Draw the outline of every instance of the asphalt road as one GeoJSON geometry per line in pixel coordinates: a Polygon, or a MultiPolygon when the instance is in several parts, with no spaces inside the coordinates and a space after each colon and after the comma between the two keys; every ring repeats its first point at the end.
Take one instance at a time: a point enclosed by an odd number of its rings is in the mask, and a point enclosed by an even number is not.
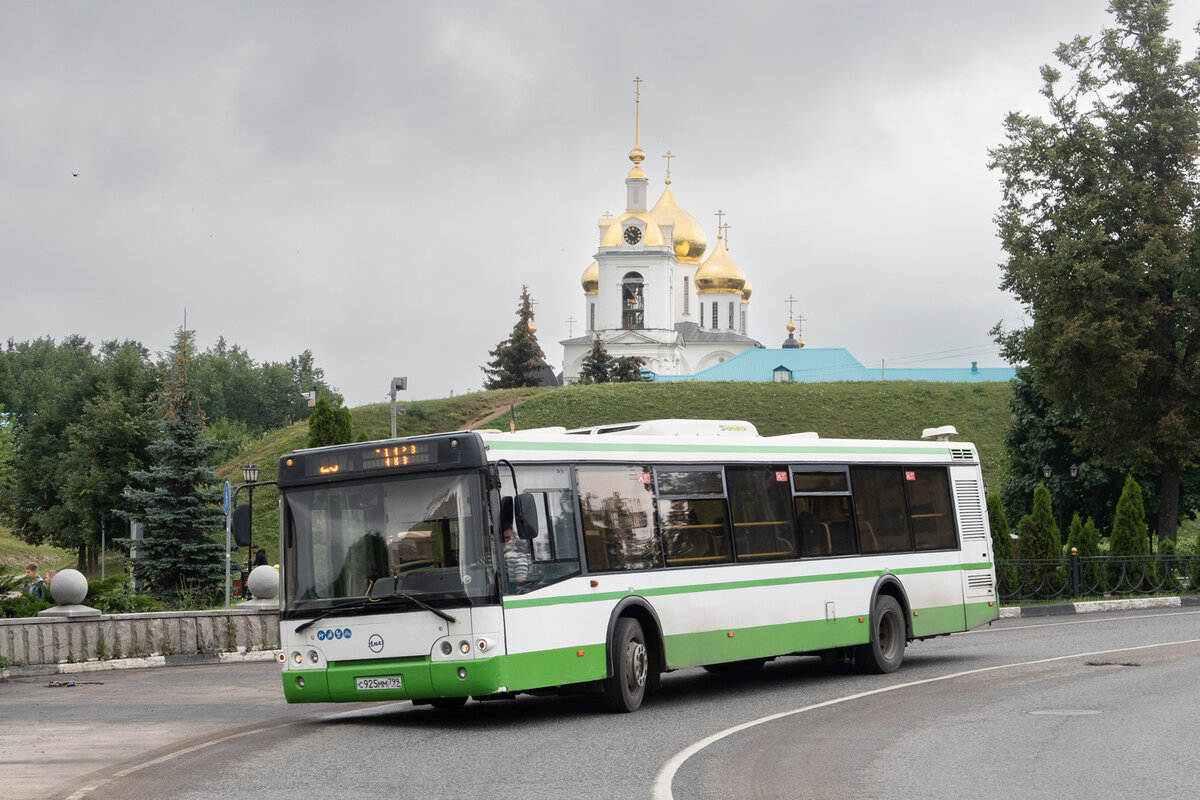
{"type": "Polygon", "coordinates": [[[976,632],[912,644],[901,671],[889,676],[864,676],[808,658],[780,659],[753,676],[732,679],[687,669],[665,676],[663,689],[637,714],[610,715],[590,698],[526,697],[442,712],[405,703],[364,706],[286,706],[274,663],[184,667],[92,673],[74,687],[48,687],[48,679],[22,678],[0,683],[0,713],[5,721],[0,760],[6,798],[206,798],[263,791],[278,797],[331,798],[344,796],[538,798],[863,798],[960,797],[994,793],[1030,798],[1185,797],[1200,780],[1191,727],[1200,714],[1200,611],[1177,609],[1038,619],[1007,619],[976,632]]]}

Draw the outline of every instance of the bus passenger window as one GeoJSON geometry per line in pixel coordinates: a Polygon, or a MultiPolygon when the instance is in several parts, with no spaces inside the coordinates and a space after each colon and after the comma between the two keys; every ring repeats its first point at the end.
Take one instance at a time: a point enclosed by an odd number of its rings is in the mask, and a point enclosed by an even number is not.
{"type": "Polygon", "coordinates": [[[652,476],[648,467],[618,467],[614,468],[581,468],[577,470],[582,525],[585,539],[585,553],[589,571],[603,571],[648,569],[663,566],[661,549],[654,521],[654,504],[652,476]]]}
{"type": "Polygon", "coordinates": [[[730,467],[726,468],[726,480],[734,531],[734,546],[739,562],[771,561],[796,558],[799,552],[795,526],[792,515],[788,470],[786,466],[765,466],[730,467]]]}
{"type": "Polygon", "coordinates": [[[903,469],[895,467],[858,467],[850,469],[855,509],[863,552],[910,552],[913,548],[906,506],[903,469]]]}
{"type": "Polygon", "coordinates": [[[958,543],[953,512],[947,471],[943,468],[921,468],[907,467],[905,471],[905,486],[908,494],[909,508],[916,550],[954,549],[958,547],[958,543]]]}

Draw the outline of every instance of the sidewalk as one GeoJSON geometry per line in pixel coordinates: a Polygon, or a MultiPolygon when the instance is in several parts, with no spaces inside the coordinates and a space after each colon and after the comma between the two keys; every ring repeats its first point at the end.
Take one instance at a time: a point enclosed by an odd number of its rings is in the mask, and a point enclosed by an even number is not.
{"type": "Polygon", "coordinates": [[[1131,598],[1073,602],[1045,605],[1001,607],[1001,618],[1052,616],[1073,614],[1098,613],[1122,610],[1136,610],[1193,606],[1200,606],[1200,597],[1181,597],[1131,598]]]}
{"type": "Polygon", "coordinates": [[[107,662],[118,669],[80,671],[66,675],[20,676],[0,682],[0,719],[4,720],[4,732],[0,739],[0,767],[6,800],[20,800],[64,796],[63,786],[76,787],[87,776],[101,769],[110,769],[132,759],[141,759],[159,749],[170,752],[220,733],[283,723],[329,709],[288,705],[283,698],[279,665],[268,661],[180,666],[172,669],[131,668],[134,658],[121,663],[107,662]]]}

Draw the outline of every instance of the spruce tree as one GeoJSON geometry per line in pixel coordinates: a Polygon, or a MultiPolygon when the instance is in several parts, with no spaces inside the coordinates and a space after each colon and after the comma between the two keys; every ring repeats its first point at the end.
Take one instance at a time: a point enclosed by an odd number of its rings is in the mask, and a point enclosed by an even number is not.
{"type": "Polygon", "coordinates": [[[208,463],[214,444],[204,436],[204,415],[198,410],[187,372],[194,349],[193,332],[181,329],[177,334],[162,391],[156,401],[161,436],[147,447],[151,460],[150,469],[131,473],[135,487],[131,499],[132,510],[128,515],[144,524],[144,538],[138,545],[141,557],[133,563],[134,575],[145,581],[150,591],[161,597],[193,593],[206,587],[214,587],[224,579],[223,548],[211,535],[223,526],[224,516],[220,507],[221,490],[208,463]]]}
{"type": "Polygon", "coordinates": [[[314,409],[308,420],[308,431],[307,446],[311,448],[348,443],[353,441],[353,421],[350,409],[342,405],[340,398],[335,398],[335,404],[331,404],[325,396],[320,396],[316,402],[314,409]]]}
{"type": "Polygon", "coordinates": [[[616,362],[607,352],[598,334],[593,341],[592,348],[582,361],[580,375],[580,383],[588,384],[610,383],[612,370],[616,362]]]}
{"type": "Polygon", "coordinates": [[[493,359],[482,369],[485,375],[485,388],[490,389],[532,387],[542,385],[542,371],[547,368],[545,355],[537,341],[535,334],[533,303],[527,286],[523,285],[517,314],[518,320],[509,336],[488,353],[493,359]]]}

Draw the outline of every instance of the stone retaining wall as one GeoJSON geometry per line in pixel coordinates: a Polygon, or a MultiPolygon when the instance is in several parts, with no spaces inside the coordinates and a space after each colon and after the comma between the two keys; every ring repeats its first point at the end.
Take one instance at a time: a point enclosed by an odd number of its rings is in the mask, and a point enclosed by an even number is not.
{"type": "Polygon", "coordinates": [[[261,607],[189,612],[166,612],[104,615],[85,617],[51,617],[0,619],[0,654],[14,667],[18,667],[153,656],[177,656],[276,649],[279,645],[278,609],[261,607]]]}

